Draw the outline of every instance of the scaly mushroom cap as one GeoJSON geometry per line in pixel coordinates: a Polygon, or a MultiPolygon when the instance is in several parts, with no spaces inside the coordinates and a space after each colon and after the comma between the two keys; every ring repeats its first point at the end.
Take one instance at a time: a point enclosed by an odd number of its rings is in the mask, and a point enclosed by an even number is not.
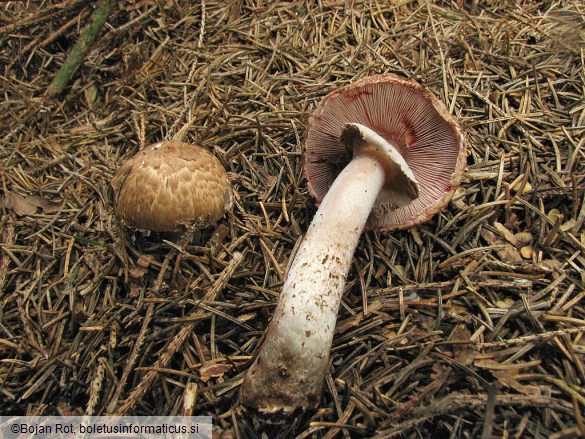
{"type": "Polygon", "coordinates": [[[208,150],[199,146],[171,140],[157,143],[141,150],[122,165],[113,177],[111,184],[115,193],[115,213],[129,226],[144,230],[163,231],[175,231],[186,225],[197,223],[203,227],[214,223],[220,219],[231,205],[231,194],[228,181],[228,176],[220,161],[208,150]]]}
{"type": "Polygon", "coordinates": [[[368,220],[366,228],[380,230],[404,229],[426,221],[443,208],[450,200],[463,175],[466,159],[464,136],[458,124],[445,107],[432,93],[419,84],[392,75],[367,77],[334,91],[325,97],[310,119],[305,141],[305,172],[310,193],[320,202],[339,173],[351,161],[352,153],[347,141],[341,139],[347,124],[356,123],[368,127],[396,147],[414,174],[419,187],[418,197],[402,208],[388,188],[383,188],[368,220]]]}

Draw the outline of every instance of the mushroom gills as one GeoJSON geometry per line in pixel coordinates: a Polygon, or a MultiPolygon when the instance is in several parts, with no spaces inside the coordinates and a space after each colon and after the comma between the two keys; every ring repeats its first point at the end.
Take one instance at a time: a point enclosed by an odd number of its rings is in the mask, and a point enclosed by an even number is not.
{"type": "Polygon", "coordinates": [[[340,139],[347,149],[352,150],[354,155],[366,154],[376,159],[382,166],[386,175],[385,183],[379,194],[375,206],[390,206],[394,209],[406,206],[419,196],[419,186],[414,174],[397,148],[373,130],[366,126],[358,123],[346,123],[341,135],[340,139]]]}

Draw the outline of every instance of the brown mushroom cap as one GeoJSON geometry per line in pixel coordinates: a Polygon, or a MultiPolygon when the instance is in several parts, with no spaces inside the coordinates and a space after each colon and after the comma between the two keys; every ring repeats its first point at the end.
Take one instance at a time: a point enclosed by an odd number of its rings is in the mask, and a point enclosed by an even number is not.
{"type": "Polygon", "coordinates": [[[382,189],[365,228],[380,230],[404,229],[426,221],[443,208],[449,201],[462,178],[466,162],[466,154],[464,136],[458,124],[445,107],[432,93],[419,84],[392,75],[367,77],[334,91],[325,97],[310,119],[305,141],[305,172],[310,193],[320,202],[339,173],[351,161],[352,153],[340,139],[347,123],[359,123],[371,129],[397,148],[412,171],[419,185],[419,196],[406,206],[397,207],[390,202],[382,189]]]}
{"type": "Polygon", "coordinates": [[[163,231],[175,231],[184,226],[196,223],[203,227],[214,223],[220,219],[231,205],[231,195],[227,173],[218,159],[208,150],[199,146],[171,140],[160,142],[144,148],[124,163],[115,174],[111,183],[115,193],[115,213],[129,226],[144,230],[163,231]]]}

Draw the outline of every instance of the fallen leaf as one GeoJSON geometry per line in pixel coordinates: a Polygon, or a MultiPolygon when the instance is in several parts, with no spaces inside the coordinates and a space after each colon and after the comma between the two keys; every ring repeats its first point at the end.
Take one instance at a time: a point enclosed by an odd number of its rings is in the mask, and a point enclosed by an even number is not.
{"type": "Polygon", "coordinates": [[[44,198],[39,196],[27,196],[25,197],[29,203],[35,204],[37,207],[41,209],[43,213],[48,214],[58,212],[60,209],[60,204],[44,198]]]}
{"type": "Polygon", "coordinates": [[[29,195],[24,196],[14,192],[8,192],[3,196],[2,204],[5,208],[13,210],[17,216],[23,216],[32,215],[37,213],[37,208],[40,208],[42,212],[48,214],[57,212],[60,208],[60,204],[51,201],[39,196],[29,195]]]}
{"type": "Polygon", "coordinates": [[[3,206],[4,208],[13,210],[18,216],[32,215],[32,214],[36,213],[36,206],[26,201],[25,197],[19,194],[12,192],[8,192],[3,199],[3,206]]]}

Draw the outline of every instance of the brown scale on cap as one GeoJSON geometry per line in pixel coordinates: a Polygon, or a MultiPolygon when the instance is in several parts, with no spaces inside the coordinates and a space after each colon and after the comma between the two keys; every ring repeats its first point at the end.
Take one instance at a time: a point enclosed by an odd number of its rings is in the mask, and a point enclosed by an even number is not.
{"type": "Polygon", "coordinates": [[[414,174],[419,184],[420,192],[418,197],[406,206],[396,208],[383,189],[365,228],[380,230],[404,229],[426,221],[443,208],[450,200],[463,175],[466,162],[466,153],[463,133],[444,105],[429,91],[419,84],[392,75],[368,77],[334,91],[324,98],[310,119],[305,142],[305,171],[310,192],[319,204],[338,174],[351,161],[351,154],[340,138],[346,123],[358,123],[369,127],[397,148],[414,174]]]}
{"type": "Polygon", "coordinates": [[[203,227],[217,222],[231,205],[231,195],[227,173],[218,159],[208,150],[199,146],[171,140],[157,143],[143,149],[124,163],[115,174],[111,183],[115,193],[115,213],[129,226],[144,230],[163,231],[175,231],[183,227],[196,223],[203,227]]]}

